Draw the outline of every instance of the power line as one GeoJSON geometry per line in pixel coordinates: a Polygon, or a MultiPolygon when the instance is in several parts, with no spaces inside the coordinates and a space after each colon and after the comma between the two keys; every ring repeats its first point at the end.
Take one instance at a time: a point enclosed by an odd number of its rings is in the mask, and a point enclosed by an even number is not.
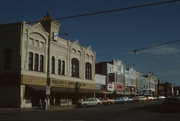
{"type": "Polygon", "coordinates": [[[126,54],[137,54],[142,51],[145,50],[158,47],[165,45],[173,44],[179,42],[180,42],[180,40],[175,40],[167,42],[154,45],[149,46],[147,47],[136,49],[124,51],[119,51],[118,53],[118,51],[110,53],[102,54],[96,56],[104,56],[113,55],[126,54]]]}
{"type": "Polygon", "coordinates": [[[140,51],[153,48],[165,45],[172,44],[173,44],[180,41],[180,40],[175,40],[171,41],[163,43],[150,46],[143,48],[141,48],[133,51],[138,51],[136,52],[140,51]]]}
{"type": "Polygon", "coordinates": [[[131,7],[120,8],[108,10],[99,11],[90,13],[75,15],[71,16],[67,16],[54,19],[57,20],[68,19],[81,17],[88,16],[96,15],[101,14],[110,13],[120,11],[131,9],[140,8],[144,8],[145,7],[159,5],[166,4],[170,3],[179,2],[180,0],[170,0],[166,1],[158,2],[143,4],[144,5],[129,6],[131,7]]]}
{"type": "MultiPolygon", "coordinates": [[[[108,10],[106,10],[94,12],[83,14],[68,16],[61,17],[52,19],[54,20],[58,20],[69,19],[82,17],[87,16],[91,16],[101,14],[111,13],[114,12],[126,10],[138,8],[142,8],[146,7],[159,5],[172,3],[176,2],[180,2],[180,0],[169,0],[167,1],[157,2],[144,4],[142,5],[129,6],[129,7],[120,8],[108,10]]],[[[36,21],[32,21],[34,22],[28,22],[29,24],[38,22],[36,21]]]]}

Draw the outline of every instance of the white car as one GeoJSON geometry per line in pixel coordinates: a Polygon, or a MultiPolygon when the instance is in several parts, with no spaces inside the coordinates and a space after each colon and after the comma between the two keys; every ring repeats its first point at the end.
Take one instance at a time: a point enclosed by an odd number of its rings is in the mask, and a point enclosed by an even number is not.
{"type": "Polygon", "coordinates": [[[165,99],[167,97],[163,96],[159,96],[158,99],[165,99]]]}
{"type": "Polygon", "coordinates": [[[86,108],[84,107],[93,106],[102,106],[102,101],[101,101],[97,98],[87,98],[86,100],[82,100],[77,104],[80,106],[86,108]]]}
{"type": "Polygon", "coordinates": [[[146,97],[144,96],[137,96],[133,98],[133,101],[136,102],[145,102],[146,101],[146,97]]]}

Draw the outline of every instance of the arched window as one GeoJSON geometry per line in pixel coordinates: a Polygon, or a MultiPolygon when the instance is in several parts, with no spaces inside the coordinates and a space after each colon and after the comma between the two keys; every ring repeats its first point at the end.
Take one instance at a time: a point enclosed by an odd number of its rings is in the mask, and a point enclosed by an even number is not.
{"type": "Polygon", "coordinates": [[[29,64],[28,66],[29,70],[33,70],[33,53],[31,52],[29,52],[29,62],[28,60],[29,64]]]}
{"type": "Polygon", "coordinates": [[[72,77],[79,77],[79,63],[78,59],[74,58],[71,60],[71,65],[72,65],[71,69],[72,73],[72,77]]]}
{"type": "Polygon", "coordinates": [[[62,75],[65,75],[65,61],[62,61],[62,75]]]}
{"type": "Polygon", "coordinates": [[[61,75],[61,61],[62,60],[58,59],[58,74],[61,75]]]}
{"type": "Polygon", "coordinates": [[[51,59],[51,73],[54,74],[55,74],[55,59],[54,55],[51,59]]]}
{"type": "Polygon", "coordinates": [[[39,55],[37,54],[35,54],[35,61],[34,70],[37,71],[38,71],[39,63],[39,55]]]}
{"type": "Polygon", "coordinates": [[[40,55],[40,71],[43,72],[44,70],[44,56],[42,55],[40,55]]]}
{"type": "Polygon", "coordinates": [[[88,61],[85,66],[85,78],[88,79],[92,79],[92,67],[90,63],[88,61]]]}

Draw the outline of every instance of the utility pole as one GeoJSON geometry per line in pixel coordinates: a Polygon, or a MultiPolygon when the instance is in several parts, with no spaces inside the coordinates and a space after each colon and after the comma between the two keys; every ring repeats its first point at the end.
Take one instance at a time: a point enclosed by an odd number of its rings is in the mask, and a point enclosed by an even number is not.
{"type": "Polygon", "coordinates": [[[45,110],[49,110],[50,108],[50,96],[51,92],[50,81],[50,46],[51,36],[49,35],[51,35],[49,32],[48,42],[47,46],[48,44],[47,51],[47,71],[46,86],[46,100],[45,104],[46,102],[45,109],[45,110]]]}
{"type": "Polygon", "coordinates": [[[76,82],[74,86],[75,96],[75,104],[77,104],[79,99],[79,92],[81,85],[80,83],[76,82]]]}

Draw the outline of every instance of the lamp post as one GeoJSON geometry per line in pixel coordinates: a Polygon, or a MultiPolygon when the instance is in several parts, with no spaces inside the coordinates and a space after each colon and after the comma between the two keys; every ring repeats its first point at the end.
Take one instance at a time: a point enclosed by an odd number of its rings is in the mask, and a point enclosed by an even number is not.
{"type": "Polygon", "coordinates": [[[79,96],[79,90],[81,86],[81,84],[77,82],[76,82],[74,86],[76,87],[74,87],[75,89],[74,88],[75,94],[75,104],[79,103],[78,102],[79,96]]]}
{"type": "Polygon", "coordinates": [[[48,40],[47,47],[48,45],[47,50],[47,71],[46,86],[46,97],[45,104],[46,102],[45,106],[45,110],[49,110],[50,106],[50,96],[51,92],[50,88],[51,90],[50,83],[50,66],[49,68],[50,64],[49,65],[50,61],[50,45],[51,37],[49,34],[48,40]]]}
{"type": "Polygon", "coordinates": [[[55,37],[59,35],[63,35],[67,36],[70,34],[66,33],[61,34],[55,35],[51,38],[51,34],[49,34],[47,46],[47,71],[46,86],[46,97],[45,104],[46,102],[45,106],[45,110],[49,110],[50,108],[50,96],[51,92],[50,81],[50,43],[52,39],[53,41],[55,37]]]}

